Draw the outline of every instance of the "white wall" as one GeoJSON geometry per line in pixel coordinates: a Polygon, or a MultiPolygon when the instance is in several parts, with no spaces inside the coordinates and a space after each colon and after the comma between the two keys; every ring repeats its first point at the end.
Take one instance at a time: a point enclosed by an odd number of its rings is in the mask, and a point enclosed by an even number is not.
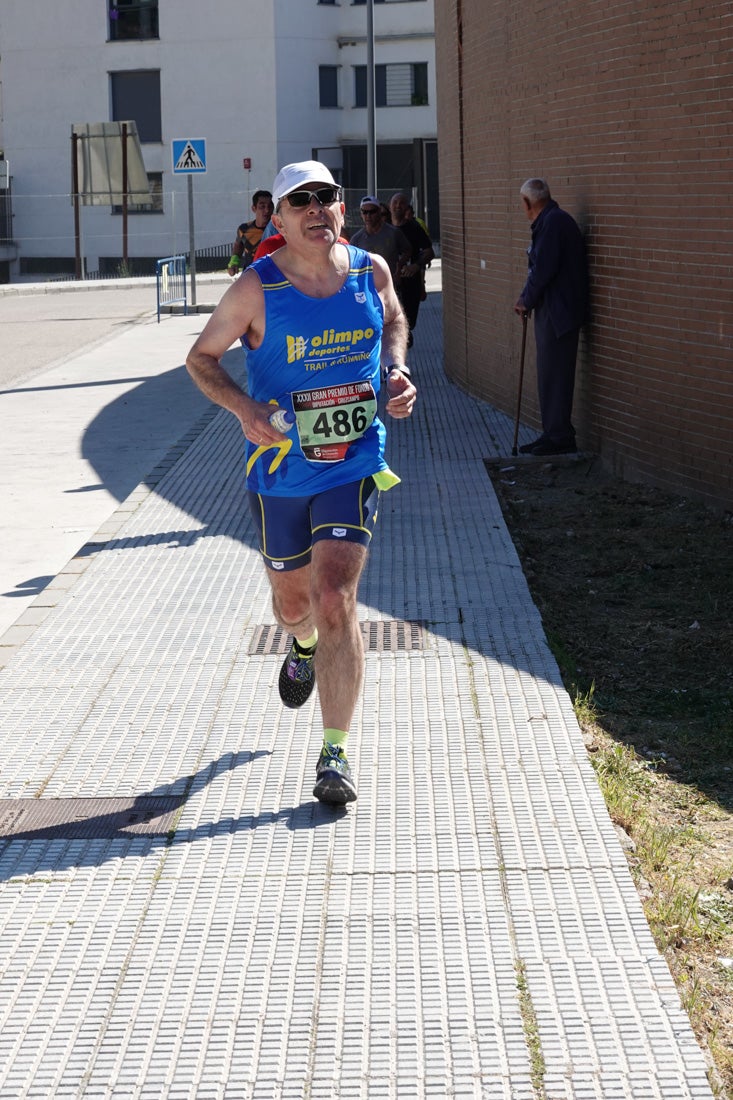
{"type": "MultiPolygon", "coordinates": [[[[366,139],[366,111],[353,109],[351,65],[366,63],[366,6],[320,4],[311,0],[159,0],[160,40],[107,42],[107,0],[65,0],[40,6],[28,0],[0,0],[0,81],[2,85],[0,144],[10,162],[13,181],[14,236],[23,257],[74,256],[73,209],[71,203],[71,123],[105,121],[111,117],[109,73],[116,70],[157,69],[161,70],[162,142],[142,145],[146,170],[164,172],[164,215],[129,215],[129,256],[164,256],[188,248],[187,177],[171,173],[171,141],[182,138],[206,138],[207,174],[193,176],[196,248],[230,242],[237,224],[250,215],[251,192],[258,187],[269,187],[280,164],[310,156],[313,148],[366,139]],[[342,65],[343,107],[337,111],[318,108],[318,65],[342,65]],[[340,37],[362,38],[356,45],[339,45],[340,37]],[[242,158],[251,157],[252,171],[243,171],[242,158]]],[[[432,0],[375,5],[375,61],[429,61],[430,107],[378,110],[377,140],[410,140],[416,136],[436,137],[432,0]],[[408,37],[426,31],[428,38],[408,37]]],[[[83,207],[81,213],[83,248],[89,270],[96,269],[99,255],[121,255],[123,219],[105,207],[83,207]]]]}

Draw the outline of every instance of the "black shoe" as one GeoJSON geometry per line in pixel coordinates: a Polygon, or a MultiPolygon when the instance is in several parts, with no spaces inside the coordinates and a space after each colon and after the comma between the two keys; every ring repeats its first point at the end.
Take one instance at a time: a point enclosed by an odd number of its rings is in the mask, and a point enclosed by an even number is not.
{"type": "Polygon", "coordinates": [[[356,800],[357,794],[347,759],[342,748],[328,743],[324,743],[317,763],[316,774],[316,783],[313,790],[314,797],[323,802],[341,804],[345,804],[356,800]]]}
{"type": "Polygon", "coordinates": [[[534,452],[535,447],[536,447],[547,442],[545,438],[541,436],[530,442],[519,447],[518,452],[522,454],[530,454],[534,452]]]}
{"type": "Polygon", "coordinates": [[[284,705],[291,709],[296,709],[303,705],[310,696],[315,685],[314,655],[316,646],[306,650],[299,649],[294,639],[290,650],[281,668],[278,685],[280,697],[284,705]]]}
{"type": "Polygon", "coordinates": [[[524,452],[536,456],[547,456],[577,453],[577,447],[575,443],[562,444],[556,444],[548,440],[537,443],[529,452],[524,452]]]}

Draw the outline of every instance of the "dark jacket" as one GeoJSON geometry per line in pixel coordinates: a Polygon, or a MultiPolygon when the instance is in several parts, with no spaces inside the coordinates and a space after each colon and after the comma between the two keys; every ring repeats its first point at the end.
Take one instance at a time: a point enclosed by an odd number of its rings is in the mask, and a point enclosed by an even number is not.
{"type": "Polygon", "coordinates": [[[551,199],[531,225],[532,242],[528,250],[528,277],[520,296],[528,311],[537,311],[548,316],[556,336],[560,337],[579,327],[587,320],[588,306],[588,280],[586,250],[581,232],[573,217],[561,208],[551,199]]]}

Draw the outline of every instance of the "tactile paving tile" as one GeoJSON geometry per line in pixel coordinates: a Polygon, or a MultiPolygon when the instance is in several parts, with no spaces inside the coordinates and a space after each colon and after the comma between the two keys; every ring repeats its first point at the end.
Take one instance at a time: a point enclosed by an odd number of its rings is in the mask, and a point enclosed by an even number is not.
{"type": "Polygon", "coordinates": [[[277,682],[284,640],[262,632],[272,622],[269,590],[242,495],[241,435],[234,419],[220,412],[126,506],[111,535],[90,540],[86,569],[70,580],[64,598],[0,672],[0,800],[155,800],[173,808],[175,825],[163,835],[59,835],[0,839],[0,1095],[12,1097],[213,1098],[240,1100],[395,1100],[456,1097],[474,1100],[710,1100],[704,1061],[649,929],[482,460],[511,450],[512,421],[449,385],[441,370],[439,297],[431,294],[422,307],[411,361],[421,394],[412,422],[390,424],[389,459],[404,484],[382,496],[377,531],[359,595],[359,619],[388,639],[400,623],[420,624],[419,646],[367,645],[364,683],[348,748],[360,795],[350,809],[324,808],[311,795],[321,731],[315,695],[298,713],[279,706],[277,682]],[[539,1073],[526,1042],[518,984],[520,970],[533,1009],[544,1069],[539,1073]]]}

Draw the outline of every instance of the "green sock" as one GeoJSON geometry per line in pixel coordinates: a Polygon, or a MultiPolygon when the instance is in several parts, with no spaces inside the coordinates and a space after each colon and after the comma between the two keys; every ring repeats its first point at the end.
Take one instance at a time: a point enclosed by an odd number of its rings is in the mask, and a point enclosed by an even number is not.
{"type": "Polygon", "coordinates": [[[318,639],[318,634],[317,629],[306,639],[302,640],[296,637],[295,639],[298,649],[302,651],[308,651],[316,646],[318,639]]]}
{"type": "Polygon", "coordinates": [[[331,728],[326,728],[324,731],[324,744],[327,743],[345,750],[348,737],[348,731],[331,728]]]}

